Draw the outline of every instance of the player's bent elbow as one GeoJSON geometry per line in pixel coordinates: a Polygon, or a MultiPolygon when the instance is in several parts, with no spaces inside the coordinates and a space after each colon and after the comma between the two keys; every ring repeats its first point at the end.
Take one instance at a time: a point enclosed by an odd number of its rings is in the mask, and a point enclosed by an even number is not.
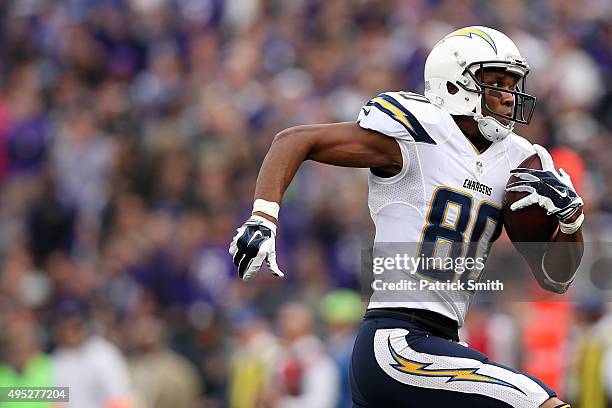
{"type": "Polygon", "coordinates": [[[570,281],[565,283],[555,282],[547,279],[538,280],[539,285],[546,291],[551,292],[558,294],[562,294],[566,293],[570,286],[573,281],[570,281]]]}
{"type": "Polygon", "coordinates": [[[276,134],[273,140],[273,144],[285,143],[288,142],[292,143],[296,143],[300,140],[305,141],[306,139],[304,136],[308,134],[309,130],[308,131],[309,126],[305,125],[299,125],[301,126],[296,126],[285,129],[280,132],[276,134]]]}
{"type": "Polygon", "coordinates": [[[279,132],[274,136],[273,143],[278,143],[285,140],[291,136],[294,132],[295,128],[291,127],[293,128],[288,128],[283,130],[279,132]]]}
{"type": "MultiPolygon", "coordinates": [[[[305,160],[312,159],[313,152],[318,148],[319,151],[327,149],[334,144],[330,137],[329,125],[300,125],[288,128],[276,134],[272,143],[271,149],[288,154],[290,153],[295,156],[299,156],[305,160]]],[[[338,132],[336,129],[336,136],[338,132]]]]}
{"type": "Polygon", "coordinates": [[[569,269],[558,270],[559,268],[554,266],[548,267],[545,261],[545,255],[539,255],[539,252],[535,253],[532,252],[526,257],[533,275],[541,288],[549,292],[560,294],[566,293],[575,278],[577,271],[577,267],[569,269]]]}

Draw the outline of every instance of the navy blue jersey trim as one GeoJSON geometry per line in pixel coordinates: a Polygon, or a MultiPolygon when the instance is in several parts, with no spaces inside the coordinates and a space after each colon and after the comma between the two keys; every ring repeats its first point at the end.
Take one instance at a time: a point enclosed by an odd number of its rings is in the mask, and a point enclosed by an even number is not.
{"type": "Polygon", "coordinates": [[[383,99],[401,111],[412,126],[412,128],[406,126],[399,120],[394,117],[393,113],[386,109],[381,107],[379,103],[373,103],[376,107],[382,110],[407,129],[407,130],[412,136],[415,141],[430,144],[437,144],[434,140],[423,127],[415,116],[399,102],[391,96],[387,94],[380,94],[378,97],[383,99]]]}

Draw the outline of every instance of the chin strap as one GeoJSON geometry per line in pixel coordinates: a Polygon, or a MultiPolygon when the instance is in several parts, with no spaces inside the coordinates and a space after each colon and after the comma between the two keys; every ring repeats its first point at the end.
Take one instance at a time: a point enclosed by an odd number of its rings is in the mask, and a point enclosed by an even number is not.
{"type": "Polygon", "coordinates": [[[478,123],[478,127],[484,138],[492,142],[499,142],[505,139],[512,131],[515,123],[511,123],[511,125],[507,126],[502,125],[498,120],[490,116],[484,117],[481,113],[476,113],[472,115],[474,120],[478,123]]]}

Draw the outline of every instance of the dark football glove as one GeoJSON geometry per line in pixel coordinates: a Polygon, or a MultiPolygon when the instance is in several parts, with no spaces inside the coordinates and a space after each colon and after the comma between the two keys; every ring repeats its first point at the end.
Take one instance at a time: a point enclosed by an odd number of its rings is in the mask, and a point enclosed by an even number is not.
{"type": "Polygon", "coordinates": [[[279,268],[276,261],[275,241],[276,229],[276,225],[270,221],[262,217],[254,215],[239,228],[230,245],[229,252],[233,257],[233,261],[238,270],[240,277],[245,281],[254,277],[258,272],[263,262],[265,261],[273,275],[280,277],[284,277],[283,273],[279,268]]]}
{"type": "Polygon", "coordinates": [[[545,148],[535,143],[534,147],[542,163],[542,170],[523,168],[512,169],[510,173],[521,180],[507,186],[506,190],[513,192],[526,192],[530,194],[514,203],[510,207],[513,212],[536,203],[547,211],[547,215],[554,215],[563,222],[569,219],[584,203],[582,199],[576,192],[569,175],[562,169],[556,170],[552,158],[545,148]]]}

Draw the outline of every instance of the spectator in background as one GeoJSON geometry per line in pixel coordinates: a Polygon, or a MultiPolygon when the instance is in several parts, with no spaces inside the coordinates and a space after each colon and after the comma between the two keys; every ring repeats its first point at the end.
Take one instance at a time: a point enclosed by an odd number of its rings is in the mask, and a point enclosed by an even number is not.
{"type": "Polygon", "coordinates": [[[33,202],[28,219],[28,231],[30,239],[30,249],[37,265],[43,264],[47,256],[56,251],[67,253],[71,251],[74,239],[76,214],[75,207],[64,201],[61,195],[57,194],[54,183],[54,179],[49,175],[45,175],[42,179],[42,185],[39,197],[33,202]]]}
{"type": "Polygon", "coordinates": [[[328,336],[326,341],[328,350],[335,362],[340,376],[340,387],[337,408],[348,408],[352,407],[352,399],[350,387],[350,383],[349,370],[352,352],[358,326],[362,319],[365,311],[365,305],[358,293],[348,290],[338,290],[330,293],[323,298],[320,307],[320,312],[322,320],[326,323],[328,336]]]}
{"type": "Polygon", "coordinates": [[[176,353],[167,346],[166,329],[162,321],[152,316],[144,315],[125,321],[126,344],[129,354],[128,364],[134,389],[137,408],[195,408],[202,392],[199,376],[196,369],[192,363],[184,357],[176,353]]]}
{"type": "Polygon", "coordinates": [[[131,391],[127,364],[119,349],[111,342],[91,332],[88,323],[88,315],[87,306],[76,300],[64,300],[58,307],[58,320],[55,327],[58,346],[53,355],[53,361],[55,369],[57,385],[61,386],[70,387],[70,400],[66,408],[133,408],[130,402],[131,391]]]}
{"type": "Polygon", "coordinates": [[[310,309],[300,303],[287,303],[280,308],[277,318],[277,323],[280,334],[281,342],[284,347],[283,355],[279,361],[275,370],[275,380],[263,398],[262,405],[278,408],[335,408],[338,400],[339,380],[338,370],[330,356],[326,353],[323,342],[313,333],[313,315],[310,309]]]}
{"type": "Polygon", "coordinates": [[[569,372],[568,391],[572,401],[572,406],[578,408],[608,408],[612,403],[612,315],[606,309],[606,304],[598,293],[592,293],[577,302],[575,306],[575,315],[576,324],[571,355],[573,356],[569,372]]]}
{"type": "Polygon", "coordinates": [[[57,176],[59,191],[63,196],[76,203],[80,211],[79,215],[87,220],[96,219],[108,201],[109,189],[108,181],[115,158],[115,151],[116,147],[114,141],[100,131],[95,117],[90,110],[81,107],[65,115],[65,120],[60,123],[57,138],[52,149],[53,163],[57,176]]]}
{"type": "Polygon", "coordinates": [[[245,308],[234,313],[232,317],[232,323],[235,333],[235,347],[230,360],[229,391],[228,399],[230,408],[252,408],[258,406],[259,400],[264,390],[272,385],[274,380],[273,375],[274,368],[280,356],[280,348],[278,340],[270,331],[268,323],[253,309],[245,308]]]}
{"type": "MultiPolygon", "coordinates": [[[[0,323],[0,349],[2,353],[2,363],[0,363],[0,387],[49,387],[55,385],[54,380],[53,364],[50,357],[41,350],[39,334],[37,330],[37,322],[35,317],[29,310],[17,310],[4,314],[0,323]]],[[[3,402],[1,407],[10,408],[18,408],[24,406],[23,402],[3,402]]],[[[27,404],[31,408],[52,408],[50,403],[43,402],[27,404]]]]}

